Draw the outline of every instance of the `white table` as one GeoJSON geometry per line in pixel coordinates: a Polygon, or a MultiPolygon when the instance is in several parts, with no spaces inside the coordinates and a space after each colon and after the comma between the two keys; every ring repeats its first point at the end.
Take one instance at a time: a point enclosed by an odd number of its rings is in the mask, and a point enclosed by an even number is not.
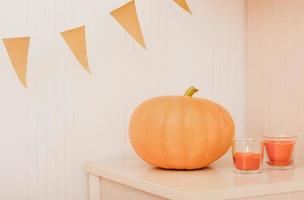
{"type": "Polygon", "coordinates": [[[137,158],[130,158],[87,163],[85,169],[89,176],[89,200],[149,200],[172,199],[180,200],[227,199],[261,200],[262,199],[291,200],[304,199],[304,160],[296,160],[296,168],[292,170],[266,170],[262,173],[253,175],[242,175],[233,173],[231,159],[223,158],[216,162],[208,168],[201,170],[187,171],[165,170],[154,168],[137,158]]]}

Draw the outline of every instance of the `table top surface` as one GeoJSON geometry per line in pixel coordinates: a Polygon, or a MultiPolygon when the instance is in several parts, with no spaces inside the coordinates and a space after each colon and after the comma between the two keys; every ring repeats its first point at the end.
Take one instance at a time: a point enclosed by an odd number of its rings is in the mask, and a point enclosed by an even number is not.
{"type": "Polygon", "coordinates": [[[174,170],[165,170],[156,168],[149,165],[136,156],[131,158],[127,158],[87,163],[85,167],[86,172],[110,180],[169,199],[186,199],[193,200],[205,198],[208,199],[241,198],[254,196],[275,194],[287,192],[291,192],[304,190],[304,160],[297,159],[295,163],[295,168],[291,170],[269,170],[265,169],[262,173],[247,175],[234,173],[232,167],[232,159],[226,157],[217,161],[209,167],[204,169],[188,171],[174,170]]]}

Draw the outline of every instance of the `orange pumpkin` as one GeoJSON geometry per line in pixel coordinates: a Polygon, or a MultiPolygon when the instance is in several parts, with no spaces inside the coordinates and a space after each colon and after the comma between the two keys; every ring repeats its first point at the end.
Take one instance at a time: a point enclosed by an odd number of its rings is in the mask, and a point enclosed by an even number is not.
{"type": "Polygon", "coordinates": [[[129,131],[130,140],[137,154],[144,160],[154,166],[169,169],[199,169],[207,166],[222,156],[228,150],[231,145],[234,134],[234,123],[229,113],[220,105],[211,101],[199,98],[191,97],[198,90],[192,87],[187,90],[184,96],[165,96],[157,97],[147,100],[137,107],[130,120],[129,131]]]}

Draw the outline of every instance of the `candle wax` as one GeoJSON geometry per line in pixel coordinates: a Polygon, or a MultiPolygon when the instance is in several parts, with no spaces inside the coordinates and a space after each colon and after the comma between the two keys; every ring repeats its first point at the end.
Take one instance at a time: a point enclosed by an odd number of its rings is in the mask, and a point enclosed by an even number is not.
{"type": "Polygon", "coordinates": [[[292,161],[292,156],[295,143],[294,141],[265,141],[264,143],[269,160],[268,164],[278,166],[284,166],[289,165],[292,161]]]}
{"type": "Polygon", "coordinates": [[[261,155],[258,153],[251,153],[239,152],[234,154],[233,159],[235,167],[239,170],[257,170],[260,168],[261,164],[261,155]]]}

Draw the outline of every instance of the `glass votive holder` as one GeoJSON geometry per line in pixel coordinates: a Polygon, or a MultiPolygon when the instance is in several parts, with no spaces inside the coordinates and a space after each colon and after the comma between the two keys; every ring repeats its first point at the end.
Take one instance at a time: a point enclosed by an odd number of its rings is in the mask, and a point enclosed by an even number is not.
{"type": "Polygon", "coordinates": [[[265,157],[267,169],[290,169],[294,168],[294,153],[296,142],[297,136],[277,135],[264,135],[263,140],[264,145],[266,153],[265,157]]]}
{"type": "Polygon", "coordinates": [[[252,174],[262,172],[263,162],[263,145],[261,141],[257,138],[245,138],[243,139],[235,139],[232,146],[233,162],[234,172],[238,173],[247,174],[252,174]]]}

